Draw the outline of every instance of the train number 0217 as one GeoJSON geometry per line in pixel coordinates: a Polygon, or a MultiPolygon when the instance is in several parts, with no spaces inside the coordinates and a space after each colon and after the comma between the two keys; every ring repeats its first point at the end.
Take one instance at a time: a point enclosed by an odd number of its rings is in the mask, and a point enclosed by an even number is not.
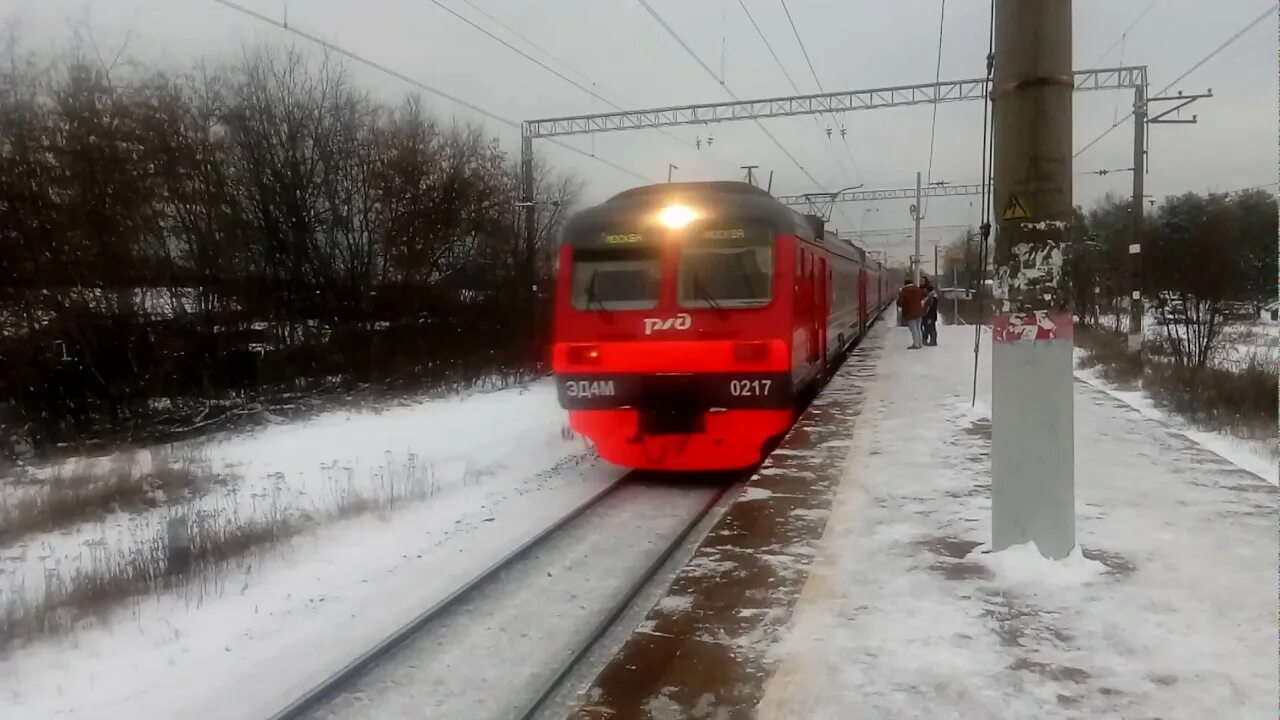
{"type": "Polygon", "coordinates": [[[767,379],[758,379],[754,380],[732,380],[730,383],[730,394],[735,397],[740,397],[761,396],[768,395],[772,381],[767,379]]]}

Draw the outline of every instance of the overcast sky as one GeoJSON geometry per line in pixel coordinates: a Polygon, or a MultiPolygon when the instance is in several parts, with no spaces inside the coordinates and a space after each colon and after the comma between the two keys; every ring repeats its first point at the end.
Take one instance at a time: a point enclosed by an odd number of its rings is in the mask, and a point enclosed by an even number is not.
{"type": "MultiPolygon", "coordinates": [[[[612,108],[486,37],[427,0],[237,0],[252,10],[281,19],[288,4],[288,23],[512,120],[608,111],[612,108]]],[[[729,100],[724,91],[635,0],[440,0],[448,6],[621,105],[656,106],[729,100]],[[474,10],[474,6],[516,29],[579,74],[572,74],[474,10]]],[[[1158,198],[1183,191],[1226,191],[1277,180],[1277,20],[1267,19],[1173,89],[1196,93],[1212,87],[1215,97],[1195,104],[1200,124],[1153,126],[1147,192],[1158,198]]],[[[42,51],[69,43],[73,26],[90,27],[100,49],[112,55],[129,36],[126,57],[145,65],[187,65],[200,58],[231,58],[246,44],[306,42],[209,0],[0,0],[0,22],[16,22],[23,46],[42,51]]],[[[933,81],[941,0],[787,0],[822,86],[828,91],[933,81]]],[[[1145,64],[1154,93],[1183,73],[1274,2],[1248,0],[1074,0],[1074,63],[1077,68],[1145,64]]],[[[826,191],[863,183],[867,189],[907,187],[928,167],[932,107],[922,106],[847,113],[839,118],[848,130],[848,147],[823,132],[833,121],[804,117],[768,120],[764,123],[826,191]]],[[[820,190],[751,122],[670,129],[688,142],[704,140],[701,152],[653,130],[571,138],[566,141],[652,179],[665,180],[668,162],[676,165],[677,180],[738,179],[741,165],[758,164],[778,195],[820,190]]],[[[651,4],[717,74],[741,99],[791,94],[792,90],[736,0],[649,0],[651,4]]],[[[939,105],[932,178],[957,183],[978,181],[982,104],[974,102],[939,105]]],[[[942,79],[981,77],[987,42],[988,0],[951,0],[946,4],[942,79]]],[[[1087,207],[1108,191],[1129,194],[1132,178],[1127,172],[1098,177],[1086,171],[1131,167],[1132,125],[1126,122],[1075,161],[1075,200],[1087,207]]],[[[802,92],[818,91],[779,0],[743,0],[802,92]]],[[[908,202],[843,205],[832,221],[841,230],[886,230],[867,239],[870,248],[902,237],[888,230],[909,226],[908,202]]],[[[1129,112],[1132,94],[1114,91],[1075,94],[1075,148],[1080,148],[1129,112]]],[[[586,180],[588,201],[597,201],[641,181],[540,141],[536,151],[586,180]]],[[[931,200],[925,226],[976,222],[974,197],[931,200]]],[[[401,81],[352,63],[357,82],[390,101],[415,90],[401,81]]],[[[437,116],[483,121],[471,111],[428,95],[437,116]]],[[[513,153],[518,151],[518,132],[493,121],[483,123],[513,153]]],[[[955,235],[954,229],[928,231],[926,244],[955,235]]]]}

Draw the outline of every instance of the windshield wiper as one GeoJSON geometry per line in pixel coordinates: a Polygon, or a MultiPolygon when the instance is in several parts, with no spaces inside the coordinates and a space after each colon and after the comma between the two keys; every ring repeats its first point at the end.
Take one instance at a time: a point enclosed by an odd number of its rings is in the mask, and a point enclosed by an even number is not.
{"type": "Polygon", "coordinates": [[[740,271],[740,278],[748,291],[751,302],[758,302],[760,297],[755,290],[752,280],[751,274],[745,265],[743,260],[744,252],[734,253],[735,263],[740,271]]]}
{"type": "Polygon", "coordinates": [[[705,302],[714,309],[719,310],[720,306],[714,297],[708,292],[703,283],[700,271],[695,269],[692,274],[693,289],[697,298],[705,302]]]}
{"type": "Polygon", "coordinates": [[[593,269],[590,274],[586,290],[587,309],[590,309],[593,304],[597,305],[601,311],[608,312],[608,309],[600,299],[596,293],[596,282],[599,269],[593,269]]]}
{"type": "Polygon", "coordinates": [[[702,280],[702,276],[700,270],[694,269],[692,273],[693,290],[697,298],[705,302],[714,310],[723,315],[725,311],[707,289],[702,280]]]}

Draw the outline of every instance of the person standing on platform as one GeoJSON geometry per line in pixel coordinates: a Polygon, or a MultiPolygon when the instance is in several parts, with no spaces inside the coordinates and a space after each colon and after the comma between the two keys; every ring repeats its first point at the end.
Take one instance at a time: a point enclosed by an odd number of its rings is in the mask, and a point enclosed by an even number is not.
{"type": "Polygon", "coordinates": [[[937,328],[939,296],[937,290],[926,276],[922,281],[922,291],[924,295],[924,313],[922,317],[922,337],[924,346],[937,346],[937,328]]]}
{"type": "Polygon", "coordinates": [[[911,335],[912,343],[908,349],[918,349],[922,347],[922,320],[924,313],[924,292],[908,277],[904,282],[897,301],[899,313],[906,321],[911,335]]]}

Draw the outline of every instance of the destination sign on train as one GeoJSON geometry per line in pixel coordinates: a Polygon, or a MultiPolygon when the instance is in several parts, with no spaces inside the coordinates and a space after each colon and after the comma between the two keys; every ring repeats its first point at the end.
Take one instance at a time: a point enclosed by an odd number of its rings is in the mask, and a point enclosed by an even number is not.
{"type": "Polygon", "coordinates": [[[720,240],[731,239],[740,239],[745,238],[746,234],[745,230],[741,228],[735,228],[729,229],[709,229],[703,232],[704,239],[720,240]]]}

